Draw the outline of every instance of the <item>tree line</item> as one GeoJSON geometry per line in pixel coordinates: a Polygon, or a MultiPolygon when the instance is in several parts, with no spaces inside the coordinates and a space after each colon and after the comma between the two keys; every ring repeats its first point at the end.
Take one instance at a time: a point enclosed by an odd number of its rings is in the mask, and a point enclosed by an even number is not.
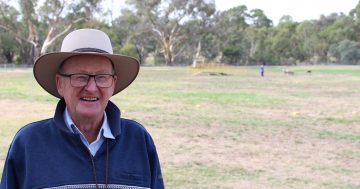
{"type": "Polygon", "coordinates": [[[250,10],[244,5],[238,6],[225,11],[216,11],[214,0],[125,0],[126,5],[118,10],[103,6],[104,0],[22,0],[12,1],[0,0],[0,63],[27,64],[31,65],[37,57],[47,52],[60,50],[61,40],[67,33],[76,28],[97,28],[107,32],[112,40],[115,53],[133,56],[138,58],[142,64],[188,65],[200,63],[223,63],[233,65],[256,65],[260,64],[275,65],[320,64],[328,63],[339,64],[360,64],[360,11],[360,2],[348,13],[333,13],[329,15],[322,15],[318,19],[295,22],[290,15],[284,15],[275,26],[260,8],[250,10]],[[114,11],[120,11],[117,17],[112,18],[114,11]]]}

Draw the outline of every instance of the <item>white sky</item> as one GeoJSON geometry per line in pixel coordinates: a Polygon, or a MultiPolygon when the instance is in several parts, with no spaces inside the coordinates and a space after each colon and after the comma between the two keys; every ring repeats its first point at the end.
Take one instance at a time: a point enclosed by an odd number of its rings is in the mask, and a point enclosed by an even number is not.
{"type": "Polygon", "coordinates": [[[354,9],[359,2],[359,0],[215,0],[217,10],[223,11],[240,5],[244,5],[250,10],[257,8],[263,10],[266,16],[274,22],[275,26],[283,15],[288,15],[292,16],[293,20],[301,22],[301,21],[313,19],[319,19],[321,14],[328,15],[332,13],[338,13],[342,12],[347,15],[348,15],[351,9],[354,9]]]}
{"type": "MultiPolygon", "coordinates": [[[[319,19],[320,15],[328,15],[332,13],[339,13],[341,12],[348,15],[351,9],[354,9],[359,2],[359,0],[215,0],[216,5],[216,9],[223,11],[241,5],[245,5],[249,11],[256,8],[263,10],[266,16],[274,22],[275,26],[283,15],[288,15],[292,16],[293,20],[301,22],[301,21],[313,19],[319,19]]],[[[125,4],[125,0],[105,0],[103,4],[106,7],[112,7],[114,12],[113,11],[114,17],[118,16],[120,8],[125,4]]],[[[11,4],[16,4],[14,0],[10,0],[11,4]]]]}

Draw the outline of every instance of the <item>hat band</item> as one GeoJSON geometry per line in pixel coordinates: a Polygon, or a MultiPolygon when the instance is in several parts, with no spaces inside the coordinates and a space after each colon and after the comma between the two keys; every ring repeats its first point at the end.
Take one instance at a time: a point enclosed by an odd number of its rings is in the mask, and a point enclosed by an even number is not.
{"type": "Polygon", "coordinates": [[[99,49],[95,48],[81,48],[73,50],[73,52],[94,52],[101,53],[105,53],[109,54],[109,52],[99,49]]]}

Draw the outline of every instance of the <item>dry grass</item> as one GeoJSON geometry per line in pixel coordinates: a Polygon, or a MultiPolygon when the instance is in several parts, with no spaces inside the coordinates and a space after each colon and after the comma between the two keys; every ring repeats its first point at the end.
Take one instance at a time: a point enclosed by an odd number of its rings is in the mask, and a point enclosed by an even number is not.
{"type": "MultiPolygon", "coordinates": [[[[153,68],[142,68],[139,78],[130,88],[111,99],[122,108],[124,117],[135,119],[144,124],[155,140],[162,165],[167,188],[257,188],[276,189],[280,188],[349,189],[360,188],[360,68],[355,67],[293,67],[294,75],[284,75],[281,67],[267,67],[265,77],[260,79],[257,67],[215,67],[203,69],[157,67],[153,68]],[[227,72],[230,76],[193,75],[201,71],[227,72]],[[312,75],[305,74],[308,69],[312,69],[312,75]]],[[[0,105],[7,108],[0,111],[0,128],[1,137],[0,154],[0,165],[2,165],[10,142],[17,129],[28,122],[52,116],[56,99],[47,97],[39,88],[32,89],[30,97],[26,96],[29,85],[36,86],[31,79],[31,72],[2,72],[0,78],[0,105]],[[3,83],[5,78],[10,78],[23,87],[14,88],[3,83]],[[31,83],[24,82],[27,78],[31,83]]]]}

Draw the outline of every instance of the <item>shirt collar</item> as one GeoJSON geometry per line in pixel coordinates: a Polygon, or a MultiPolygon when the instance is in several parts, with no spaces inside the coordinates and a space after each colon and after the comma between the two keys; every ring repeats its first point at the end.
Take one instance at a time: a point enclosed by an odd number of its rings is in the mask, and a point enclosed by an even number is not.
{"type": "MultiPolygon", "coordinates": [[[[115,139],[115,138],[112,133],[108,121],[106,112],[104,110],[104,117],[103,122],[101,128],[99,132],[98,139],[101,132],[103,136],[103,137],[111,139],[115,139]]],[[[72,133],[77,133],[81,131],[79,130],[76,126],[73,121],[69,113],[68,108],[65,108],[64,114],[63,114],[65,122],[68,128],[72,133]],[[73,126],[74,126],[76,127],[72,127],[73,126]]]]}

